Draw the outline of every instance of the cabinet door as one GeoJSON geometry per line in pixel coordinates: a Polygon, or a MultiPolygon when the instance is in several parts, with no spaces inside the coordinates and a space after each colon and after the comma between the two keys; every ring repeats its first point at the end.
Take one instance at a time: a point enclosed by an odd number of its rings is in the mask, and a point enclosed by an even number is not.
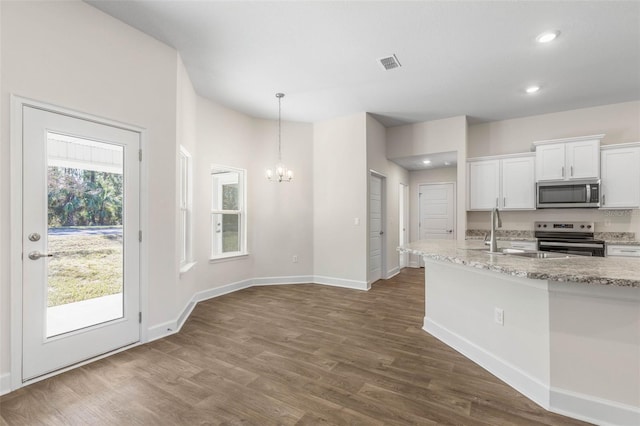
{"type": "Polygon", "coordinates": [[[630,148],[625,148],[602,150],[602,154],[601,204],[602,208],[636,208],[640,207],[640,147],[632,147],[630,148]]]}
{"type": "Polygon", "coordinates": [[[488,160],[468,163],[468,210],[489,210],[497,206],[499,194],[499,175],[500,160],[488,160]]]}
{"type": "Polygon", "coordinates": [[[558,143],[560,144],[541,145],[536,148],[536,157],[535,161],[536,167],[536,177],[537,181],[557,180],[562,180],[566,178],[565,163],[565,143],[558,143]]]}
{"type": "Polygon", "coordinates": [[[519,158],[511,158],[502,160],[502,198],[500,203],[502,208],[507,209],[535,209],[535,158],[530,156],[519,158]]]}
{"type": "Polygon", "coordinates": [[[590,140],[592,141],[574,142],[566,143],[566,175],[567,179],[575,179],[596,178],[600,178],[600,146],[598,140],[590,140]]]}

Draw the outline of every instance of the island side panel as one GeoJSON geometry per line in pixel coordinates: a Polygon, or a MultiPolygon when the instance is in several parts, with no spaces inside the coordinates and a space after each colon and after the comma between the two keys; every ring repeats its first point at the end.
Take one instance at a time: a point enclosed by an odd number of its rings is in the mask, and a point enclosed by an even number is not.
{"type": "Polygon", "coordinates": [[[591,285],[559,282],[549,282],[550,289],[551,397],[552,406],[574,407],[574,411],[584,413],[595,419],[605,419],[610,422],[614,419],[616,424],[640,424],[640,288],[591,285]],[[619,404],[628,405],[627,411],[619,404]]]}
{"type": "Polygon", "coordinates": [[[548,409],[549,359],[549,329],[548,294],[546,281],[525,279],[491,271],[425,258],[425,293],[426,297],[424,329],[509,384],[543,407],[548,409]],[[504,326],[495,322],[494,313],[496,307],[504,311],[504,326]]]}

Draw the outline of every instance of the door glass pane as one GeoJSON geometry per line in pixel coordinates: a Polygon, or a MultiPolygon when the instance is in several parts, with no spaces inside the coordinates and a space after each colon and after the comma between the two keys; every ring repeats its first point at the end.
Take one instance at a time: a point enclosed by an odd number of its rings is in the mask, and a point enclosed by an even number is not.
{"type": "Polygon", "coordinates": [[[240,251],[239,224],[240,214],[230,214],[214,213],[212,216],[213,224],[215,231],[214,241],[213,242],[215,254],[238,252],[240,251]]]}
{"type": "Polygon", "coordinates": [[[93,141],[48,132],[47,137],[48,253],[53,255],[48,258],[47,285],[47,317],[46,336],[51,337],[123,317],[123,273],[124,269],[123,250],[123,146],[93,141]]]}

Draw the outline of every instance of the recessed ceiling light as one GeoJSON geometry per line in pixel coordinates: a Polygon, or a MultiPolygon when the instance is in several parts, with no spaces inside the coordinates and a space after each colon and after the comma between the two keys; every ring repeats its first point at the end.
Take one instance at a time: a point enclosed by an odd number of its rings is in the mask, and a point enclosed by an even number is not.
{"type": "Polygon", "coordinates": [[[540,43],[548,43],[554,40],[559,36],[560,32],[558,31],[548,31],[542,33],[536,37],[536,41],[540,43]]]}
{"type": "Polygon", "coordinates": [[[452,164],[448,161],[445,161],[444,164],[446,166],[448,166],[452,164]]]}
{"type": "Polygon", "coordinates": [[[428,160],[423,160],[423,163],[426,164],[430,164],[431,162],[431,160],[430,160],[426,159],[428,160]]]}
{"type": "Polygon", "coordinates": [[[528,94],[532,94],[536,93],[541,89],[539,88],[541,87],[533,85],[535,86],[530,86],[525,89],[526,93],[528,94]]]}

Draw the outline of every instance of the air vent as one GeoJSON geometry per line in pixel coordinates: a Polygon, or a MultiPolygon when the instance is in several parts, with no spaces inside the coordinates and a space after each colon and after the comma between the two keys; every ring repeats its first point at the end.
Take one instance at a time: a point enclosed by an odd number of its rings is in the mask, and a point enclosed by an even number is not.
{"type": "Polygon", "coordinates": [[[401,67],[401,65],[397,58],[395,54],[392,55],[387,57],[385,57],[379,58],[378,61],[380,64],[385,70],[389,70],[401,67]]]}

